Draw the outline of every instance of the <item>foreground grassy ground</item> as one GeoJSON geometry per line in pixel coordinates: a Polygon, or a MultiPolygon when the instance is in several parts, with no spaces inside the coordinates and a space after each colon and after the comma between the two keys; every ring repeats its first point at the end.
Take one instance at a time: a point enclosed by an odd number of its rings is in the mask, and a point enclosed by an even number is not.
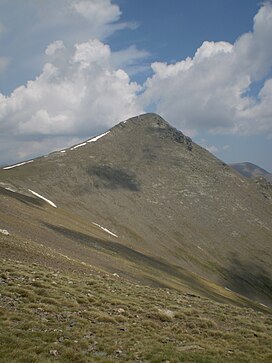
{"type": "Polygon", "coordinates": [[[43,267],[37,264],[30,265],[10,259],[1,259],[0,288],[0,361],[4,363],[59,362],[177,362],[215,363],[226,362],[272,362],[272,318],[270,314],[224,304],[220,304],[196,295],[165,289],[157,289],[133,284],[116,276],[104,273],[73,273],[43,267]]]}

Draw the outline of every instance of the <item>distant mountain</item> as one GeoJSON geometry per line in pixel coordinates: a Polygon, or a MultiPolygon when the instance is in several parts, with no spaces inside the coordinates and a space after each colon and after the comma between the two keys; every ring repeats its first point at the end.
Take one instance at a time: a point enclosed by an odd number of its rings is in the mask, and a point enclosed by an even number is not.
{"type": "Polygon", "coordinates": [[[252,163],[248,162],[244,162],[240,163],[233,163],[229,165],[242,175],[249,178],[262,177],[264,177],[267,181],[272,182],[272,174],[268,172],[264,169],[252,163]]]}
{"type": "Polygon", "coordinates": [[[272,212],[271,205],[255,184],[239,175],[230,167],[174,128],[156,114],[145,114],[120,123],[104,134],[72,147],[31,161],[0,169],[0,227],[10,233],[11,248],[1,249],[2,256],[30,262],[34,261],[57,268],[56,255],[62,255],[70,261],[80,261],[84,269],[93,268],[117,274],[142,284],[194,291],[220,301],[233,301],[240,304],[252,304],[246,298],[268,305],[272,302],[272,212]],[[34,246],[47,247],[52,252],[41,255],[34,246]]]}

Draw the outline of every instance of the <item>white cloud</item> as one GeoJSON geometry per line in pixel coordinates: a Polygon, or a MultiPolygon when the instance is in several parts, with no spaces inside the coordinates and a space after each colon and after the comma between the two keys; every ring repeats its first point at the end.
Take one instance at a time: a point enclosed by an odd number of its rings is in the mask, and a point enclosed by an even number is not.
{"type": "Polygon", "coordinates": [[[79,64],[81,69],[90,68],[91,65],[95,65],[97,67],[103,68],[108,66],[111,53],[109,46],[102,43],[98,40],[91,40],[85,43],[75,45],[76,51],[71,62],[79,64]]]}
{"type": "MultiPolygon", "coordinates": [[[[130,81],[129,77],[123,70],[113,68],[110,61],[111,53],[109,46],[97,40],[91,40],[84,43],[76,44],[74,52],[68,55],[64,46],[56,46],[56,42],[46,49],[58,49],[58,58],[46,63],[41,74],[33,81],[29,81],[26,86],[17,87],[8,98],[0,94],[0,135],[13,135],[14,139],[28,138],[34,140],[43,137],[43,141],[38,144],[33,148],[27,148],[22,144],[23,149],[28,150],[30,158],[36,151],[47,149],[48,142],[47,138],[58,137],[74,138],[83,139],[112,126],[117,122],[144,111],[137,105],[137,93],[141,88],[135,83],[130,81]]],[[[22,155],[22,151],[19,146],[17,155],[22,155]]]]}
{"type": "Polygon", "coordinates": [[[147,51],[138,49],[135,45],[132,45],[127,48],[112,53],[111,62],[113,65],[115,67],[124,69],[128,74],[132,75],[140,72],[145,71],[150,69],[150,65],[145,63],[144,60],[148,58],[151,54],[147,51]]]}
{"type": "Polygon", "coordinates": [[[24,160],[31,159],[32,155],[36,156],[40,156],[45,155],[49,153],[53,150],[59,150],[63,149],[80,142],[79,138],[66,136],[62,137],[56,137],[32,139],[16,138],[12,135],[0,135],[1,153],[0,161],[0,165],[8,165],[12,164],[17,160],[24,160]]]}
{"type": "Polygon", "coordinates": [[[234,45],[235,50],[236,62],[240,64],[238,68],[242,73],[244,69],[254,80],[258,80],[265,76],[271,67],[272,53],[271,41],[272,27],[272,2],[267,3],[262,6],[254,18],[253,32],[247,33],[241,36],[234,45]]]}
{"type": "Polygon", "coordinates": [[[47,46],[46,51],[45,49],[45,54],[49,56],[50,56],[54,55],[57,51],[65,48],[63,41],[59,40],[57,40],[47,46]]]}
{"type": "MultiPolygon", "coordinates": [[[[33,22],[25,22],[24,32],[17,31],[17,43],[23,44],[26,32],[28,41],[25,51],[27,65],[33,58],[32,47],[37,45],[37,37],[45,42],[43,50],[44,54],[42,70],[36,78],[31,76],[26,79],[35,79],[17,88],[8,97],[0,93],[0,143],[1,147],[0,160],[16,161],[75,143],[107,129],[119,121],[153,108],[170,122],[187,134],[194,136],[203,129],[213,133],[234,133],[245,134],[262,133],[272,138],[272,79],[267,79],[272,66],[272,49],[271,45],[272,23],[272,3],[267,3],[262,6],[254,18],[253,31],[243,35],[234,43],[205,41],[197,50],[194,57],[181,60],[173,65],[160,62],[152,63],[153,76],[147,79],[143,88],[130,80],[130,75],[146,69],[146,60],[149,55],[147,51],[138,49],[133,45],[115,52],[101,40],[118,30],[133,25],[121,22],[121,9],[110,0],[49,0],[45,2],[37,2],[27,1],[25,6],[18,3],[15,10],[20,14],[22,5],[27,7],[26,13],[33,14],[33,22]],[[264,83],[258,95],[249,92],[255,81],[264,83]]],[[[8,78],[8,57],[0,57],[0,72],[6,71],[5,77],[8,78]]],[[[19,56],[13,58],[13,66],[21,67],[22,60],[19,56]]],[[[219,147],[206,146],[211,152],[217,152],[219,147]]]]}
{"type": "Polygon", "coordinates": [[[93,21],[97,21],[101,22],[101,18],[104,24],[112,23],[117,21],[120,19],[121,13],[120,8],[116,5],[112,4],[110,0],[84,0],[82,1],[72,1],[71,6],[74,10],[87,19],[93,21]]]}
{"type": "Polygon", "coordinates": [[[98,39],[104,41],[111,35],[117,31],[128,28],[132,29],[135,28],[135,23],[122,22],[120,7],[109,0],[52,0],[40,1],[26,0],[25,1],[17,0],[11,1],[0,1],[0,31],[1,47],[1,55],[12,59],[13,68],[6,69],[5,81],[1,85],[1,92],[10,93],[12,85],[14,87],[24,83],[29,79],[33,79],[41,70],[45,62],[44,51],[49,44],[55,43],[52,48],[47,49],[47,53],[53,52],[56,45],[61,46],[54,41],[65,43],[67,49],[71,52],[73,48],[74,44],[86,42],[90,39],[98,39]],[[8,26],[8,30],[1,22],[3,18],[8,26]],[[5,31],[7,36],[2,36],[5,31]]]}
{"type": "Polygon", "coordinates": [[[249,96],[248,93],[254,81],[260,81],[266,76],[272,68],[272,49],[271,45],[272,23],[272,3],[265,3],[254,18],[254,26],[252,32],[242,35],[233,45],[226,42],[211,42],[205,41],[196,52],[193,58],[188,58],[174,64],[156,62],[151,65],[154,75],[145,82],[145,90],[141,97],[141,101],[145,106],[154,105],[159,113],[180,129],[188,129],[198,130],[202,128],[212,132],[249,134],[254,133],[272,133],[272,80],[267,80],[257,97],[249,96]]]}
{"type": "Polygon", "coordinates": [[[41,32],[50,34],[53,30],[55,35],[58,34],[58,37],[66,42],[72,43],[85,41],[90,38],[104,39],[111,34],[118,30],[134,26],[133,24],[122,22],[120,20],[122,14],[118,5],[113,4],[111,0],[57,0],[48,0],[45,2],[34,2],[29,5],[36,16],[33,20],[32,24],[30,28],[31,33],[41,32]]]}

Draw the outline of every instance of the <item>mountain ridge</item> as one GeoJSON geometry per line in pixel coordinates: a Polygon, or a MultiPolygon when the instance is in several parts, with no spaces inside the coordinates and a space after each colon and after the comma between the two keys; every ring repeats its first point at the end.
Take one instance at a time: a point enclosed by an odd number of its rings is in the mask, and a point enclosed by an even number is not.
{"type": "Polygon", "coordinates": [[[138,280],[160,284],[164,281],[177,288],[182,283],[190,284],[203,292],[208,281],[221,286],[221,292],[227,288],[254,300],[269,304],[271,295],[271,215],[271,206],[253,183],[234,172],[231,168],[177,130],[156,114],[144,114],[120,123],[103,135],[61,151],[55,152],[18,167],[0,171],[1,192],[13,206],[24,203],[24,212],[34,224],[35,234],[11,222],[7,227],[24,237],[29,236],[38,242],[44,241],[45,235],[48,246],[101,268],[138,280]],[[33,192],[54,203],[57,208],[31,193],[33,192]],[[117,236],[108,234],[105,229],[117,236]]]}
{"type": "Polygon", "coordinates": [[[233,163],[229,164],[229,165],[242,175],[248,178],[262,177],[266,179],[267,181],[272,182],[272,174],[270,173],[266,170],[262,168],[257,165],[250,162],[243,162],[239,163],[233,163]]]}

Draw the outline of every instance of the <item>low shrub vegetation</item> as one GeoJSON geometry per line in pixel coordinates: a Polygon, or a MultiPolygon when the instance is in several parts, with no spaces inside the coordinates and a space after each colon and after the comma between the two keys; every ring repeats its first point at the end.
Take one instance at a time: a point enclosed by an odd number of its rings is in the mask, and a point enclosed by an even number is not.
{"type": "Polygon", "coordinates": [[[112,362],[171,362],[218,363],[222,362],[267,363],[272,362],[272,319],[270,314],[247,308],[240,308],[226,304],[218,303],[206,298],[164,289],[137,285],[109,274],[91,274],[80,275],[46,269],[36,264],[29,266],[23,263],[10,260],[1,260],[0,277],[0,363],[42,363],[61,362],[65,363],[112,362]]]}

